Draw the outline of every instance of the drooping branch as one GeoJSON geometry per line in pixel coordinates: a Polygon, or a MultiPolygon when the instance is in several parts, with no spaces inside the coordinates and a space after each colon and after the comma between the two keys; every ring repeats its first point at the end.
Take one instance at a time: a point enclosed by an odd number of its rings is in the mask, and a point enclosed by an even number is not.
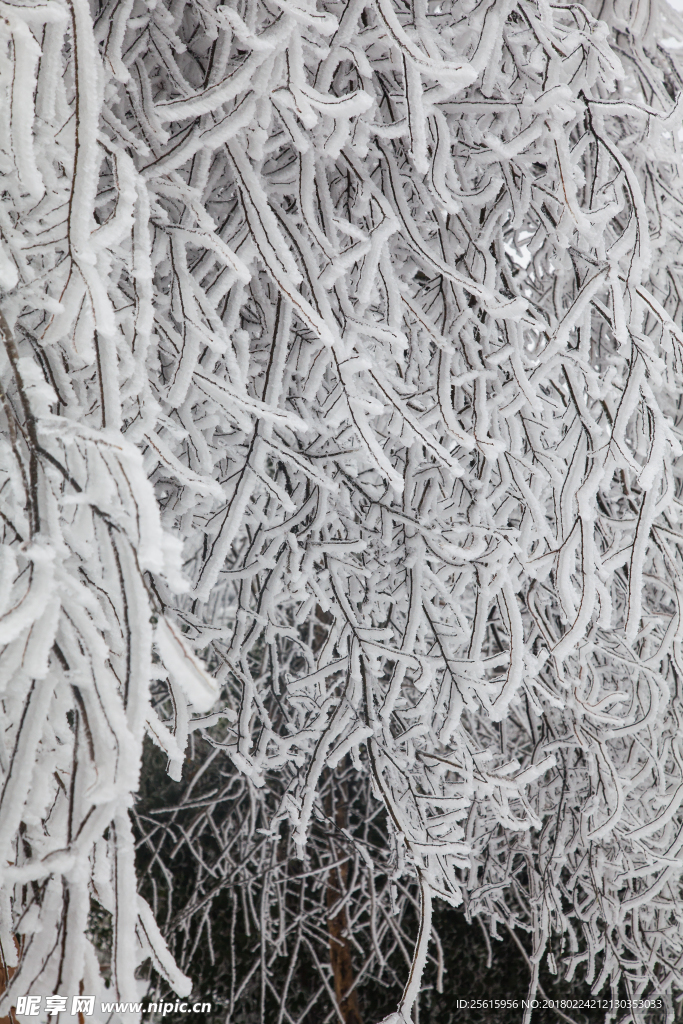
{"type": "MultiPolygon", "coordinates": [[[[591,985],[671,997],[680,985],[678,855],[683,844],[680,730],[681,189],[679,145],[681,71],[675,49],[657,41],[681,33],[676,14],[653,5],[441,2],[175,2],[56,0],[49,4],[4,3],[1,31],[14,70],[3,78],[0,285],[3,290],[0,475],[2,716],[3,949],[15,974],[0,1004],[2,1014],[17,991],[101,991],[100,967],[84,933],[91,899],[116,918],[111,972],[117,997],[136,998],[138,965],[149,956],[171,986],[187,991],[145,903],[122,899],[135,885],[130,809],[146,734],[162,751],[177,782],[189,742],[217,749],[250,802],[242,878],[248,890],[279,844],[316,864],[316,899],[294,912],[286,869],[273,872],[280,924],[262,891],[261,1003],[275,985],[269,951],[290,941],[317,965],[319,994],[348,1015],[364,969],[389,970],[382,943],[403,950],[405,933],[388,909],[393,899],[423,918],[404,1003],[418,998],[432,897],[463,906],[495,934],[497,922],[528,933],[537,965],[555,934],[566,935],[565,970],[584,964],[591,985]],[[343,764],[351,824],[343,840],[360,865],[352,881],[321,836],[329,771],[343,764]],[[356,921],[372,956],[359,970],[345,941],[356,921]],[[328,904],[335,874],[343,907],[328,904]]],[[[232,856],[218,850],[210,884],[201,866],[187,919],[203,912],[232,856]]],[[[202,829],[196,840],[176,838],[199,865],[202,829]]]]}

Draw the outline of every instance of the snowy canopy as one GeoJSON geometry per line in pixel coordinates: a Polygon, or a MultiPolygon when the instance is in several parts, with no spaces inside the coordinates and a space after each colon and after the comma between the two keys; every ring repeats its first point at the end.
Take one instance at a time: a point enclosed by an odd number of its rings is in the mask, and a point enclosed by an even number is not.
{"type": "Polygon", "coordinates": [[[0,438],[1,938],[5,965],[17,968],[0,1010],[24,993],[104,991],[98,960],[85,932],[92,899],[114,917],[112,989],[125,1000],[142,991],[135,970],[148,957],[181,996],[190,990],[136,886],[131,820],[145,733],[168,754],[169,775],[180,780],[189,732],[199,730],[246,779],[272,838],[289,828],[302,857],[328,772],[346,765],[384,810],[398,878],[413,877],[421,894],[422,925],[399,1012],[408,1021],[427,953],[432,897],[463,906],[493,933],[502,922],[531,935],[532,989],[552,933],[565,935],[564,970],[583,969],[590,984],[670,996],[683,984],[680,879],[683,846],[681,417],[683,273],[682,63],[661,38],[681,36],[681,23],[664,3],[549,4],[544,0],[322,0],[316,5],[297,0],[146,0],[3,2],[0,123],[1,434],[0,438]],[[154,710],[152,685],[167,695],[154,710]]]}

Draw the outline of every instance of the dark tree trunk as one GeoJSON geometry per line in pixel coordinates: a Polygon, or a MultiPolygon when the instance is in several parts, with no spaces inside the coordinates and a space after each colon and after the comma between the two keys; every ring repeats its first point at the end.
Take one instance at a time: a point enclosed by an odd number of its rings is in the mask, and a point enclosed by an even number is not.
{"type": "MultiPolygon", "coordinates": [[[[362,1024],[357,989],[351,991],[354,980],[351,946],[348,940],[348,919],[345,905],[336,914],[332,914],[333,909],[345,894],[349,863],[345,862],[330,872],[328,876],[326,897],[329,914],[327,922],[330,948],[330,961],[333,973],[336,1002],[345,1024],[362,1024]]],[[[344,793],[334,789],[334,778],[331,778],[332,787],[328,799],[328,807],[338,827],[345,828],[347,820],[347,804],[344,793]]],[[[336,859],[335,843],[331,839],[330,844],[331,850],[336,859]]]]}

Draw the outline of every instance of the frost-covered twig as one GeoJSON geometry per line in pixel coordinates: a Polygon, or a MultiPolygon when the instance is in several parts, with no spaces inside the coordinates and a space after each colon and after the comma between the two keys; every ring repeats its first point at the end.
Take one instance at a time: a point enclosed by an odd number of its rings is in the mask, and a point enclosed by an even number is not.
{"type": "MultiPolygon", "coordinates": [[[[412,876],[427,894],[529,932],[537,965],[554,932],[564,935],[570,972],[583,962],[595,992],[624,980],[632,997],[679,988],[683,766],[680,736],[680,482],[681,298],[680,71],[677,53],[656,41],[681,32],[677,17],[663,5],[434,2],[169,1],[52,2],[2,4],[4,40],[0,283],[4,291],[0,505],[4,603],[0,618],[5,753],[0,753],[4,957],[14,965],[14,935],[21,936],[19,965],[2,1005],[24,990],[70,992],[99,985],[96,957],[83,935],[91,898],[115,916],[114,986],[122,999],[136,997],[135,967],[148,953],[178,991],[185,991],[145,907],[121,899],[135,884],[129,819],[145,729],[166,754],[177,780],[190,733],[199,728],[244,777],[267,832],[285,830],[302,858],[330,771],[346,764],[384,810],[396,881],[412,876]],[[160,718],[148,699],[154,679],[166,688],[160,718]],[[222,717],[199,720],[220,692],[222,717]]],[[[380,920],[371,931],[381,959],[380,920]]]]}

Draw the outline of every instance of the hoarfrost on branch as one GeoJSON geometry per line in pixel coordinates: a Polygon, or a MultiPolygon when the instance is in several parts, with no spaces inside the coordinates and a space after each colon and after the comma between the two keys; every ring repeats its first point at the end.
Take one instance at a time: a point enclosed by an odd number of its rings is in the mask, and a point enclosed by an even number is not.
{"type": "MultiPolygon", "coordinates": [[[[683,222],[681,67],[677,49],[658,41],[682,33],[678,16],[658,1],[550,4],[545,0],[318,0],[148,0],[3,2],[0,131],[1,436],[0,440],[1,938],[7,986],[0,1014],[25,992],[138,994],[137,966],[148,957],[180,996],[190,991],[136,885],[131,810],[145,733],[167,753],[170,777],[180,779],[189,736],[199,732],[230,764],[249,798],[250,837],[267,862],[282,840],[303,859],[312,822],[333,813],[335,777],[381,821],[393,850],[391,883],[375,893],[374,846],[357,839],[353,880],[374,945],[364,971],[381,970],[393,899],[412,899],[401,879],[417,882],[422,923],[396,1020],[410,1020],[429,948],[432,899],[463,905],[495,935],[497,923],[530,933],[532,994],[552,935],[564,935],[564,970],[583,964],[593,989],[672,997],[682,984],[683,729],[681,445],[683,222]],[[105,990],[95,952],[85,933],[92,899],[113,916],[112,988],[105,990]]],[[[263,898],[261,926],[275,943],[284,902],[263,898]]],[[[329,966],[320,964],[320,992],[343,1004],[329,966]]],[[[328,926],[343,915],[321,889],[328,926]]]]}

